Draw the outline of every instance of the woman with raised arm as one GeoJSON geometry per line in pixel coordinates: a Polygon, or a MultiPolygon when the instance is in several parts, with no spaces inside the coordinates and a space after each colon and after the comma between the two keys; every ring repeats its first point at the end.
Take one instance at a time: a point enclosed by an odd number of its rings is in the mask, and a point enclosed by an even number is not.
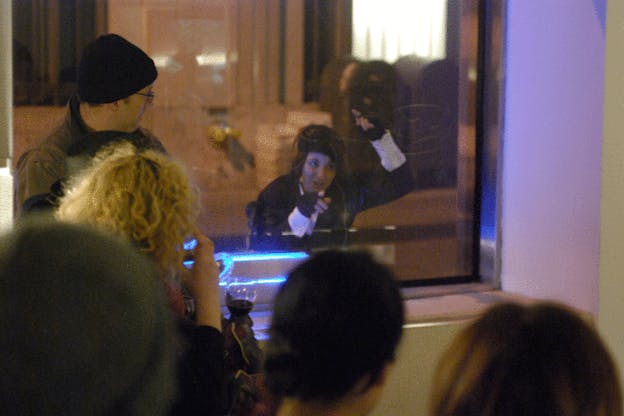
{"type": "Polygon", "coordinates": [[[344,161],[344,143],[333,128],[322,125],[309,125],[301,129],[295,140],[297,151],[290,173],[277,178],[261,191],[256,201],[249,203],[246,209],[251,233],[251,249],[278,249],[304,246],[312,242],[313,232],[320,229],[331,231],[346,232],[359,212],[397,199],[412,191],[414,182],[404,154],[396,145],[390,132],[384,128],[379,120],[366,117],[357,110],[353,110],[356,125],[360,128],[366,140],[359,139],[363,146],[368,145],[373,147],[379,157],[379,169],[365,174],[351,175],[344,161]]]}

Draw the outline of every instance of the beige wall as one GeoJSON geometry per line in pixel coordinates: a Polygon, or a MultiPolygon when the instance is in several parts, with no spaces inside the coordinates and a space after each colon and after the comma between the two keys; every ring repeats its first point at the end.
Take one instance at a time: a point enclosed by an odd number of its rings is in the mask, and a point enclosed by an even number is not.
{"type": "Polygon", "coordinates": [[[602,147],[602,189],[600,255],[599,304],[598,323],[619,363],[620,373],[624,375],[624,328],[622,321],[624,310],[624,256],[622,252],[624,235],[624,80],[624,55],[621,50],[624,39],[624,1],[608,1],[608,9],[606,31],[606,58],[604,110],[604,125],[602,147]]]}
{"type": "Polygon", "coordinates": [[[446,346],[449,342],[466,323],[460,322],[455,322],[439,325],[432,325],[408,326],[404,331],[403,338],[399,347],[396,364],[393,368],[381,401],[371,416],[413,416],[426,415],[428,406],[432,379],[437,361],[446,346]]]}

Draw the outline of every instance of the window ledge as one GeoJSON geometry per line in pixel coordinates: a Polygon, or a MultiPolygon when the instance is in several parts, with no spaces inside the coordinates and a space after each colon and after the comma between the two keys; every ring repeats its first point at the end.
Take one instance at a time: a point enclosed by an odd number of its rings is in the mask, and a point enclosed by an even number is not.
{"type": "MultiPolygon", "coordinates": [[[[492,285],[481,283],[473,283],[448,286],[409,288],[403,288],[402,293],[404,298],[405,314],[405,328],[412,327],[436,325],[442,325],[454,322],[471,320],[475,318],[486,309],[494,304],[505,301],[512,301],[522,303],[528,303],[533,300],[525,296],[510,293],[495,289],[492,285]]],[[[269,305],[260,305],[250,314],[254,323],[253,327],[256,337],[261,341],[268,339],[268,329],[270,324],[271,312],[269,305]]]]}
{"type": "MultiPolygon", "coordinates": [[[[440,293],[435,293],[436,288],[415,288],[413,296],[405,296],[405,318],[406,326],[431,325],[444,324],[450,322],[470,320],[481,314],[484,310],[493,305],[505,301],[510,301],[522,303],[528,303],[533,300],[525,296],[510,293],[499,290],[487,284],[476,283],[472,284],[447,286],[437,288],[440,293]]],[[[409,294],[404,291],[404,295],[409,294]]]]}

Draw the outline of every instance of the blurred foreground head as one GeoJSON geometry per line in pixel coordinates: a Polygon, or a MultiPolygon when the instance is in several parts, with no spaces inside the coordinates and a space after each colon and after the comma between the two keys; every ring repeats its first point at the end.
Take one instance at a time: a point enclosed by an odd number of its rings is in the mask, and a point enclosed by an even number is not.
{"type": "Polygon", "coordinates": [[[153,266],[128,243],[85,227],[38,220],[31,220],[0,239],[0,348],[2,354],[2,370],[0,374],[0,413],[7,415],[46,414],[81,415],[104,415],[167,414],[170,402],[174,395],[174,330],[165,301],[161,285],[157,283],[153,266]]]}
{"type": "Polygon", "coordinates": [[[394,360],[396,348],[402,333],[403,307],[398,287],[390,271],[367,254],[351,252],[327,251],[313,257],[293,270],[277,294],[270,329],[270,338],[266,349],[265,372],[269,387],[275,394],[303,401],[336,402],[349,395],[363,397],[372,386],[383,385],[386,369],[394,360]]]}
{"type": "Polygon", "coordinates": [[[434,383],[431,416],[466,416],[470,415],[491,416],[548,416],[621,416],[621,397],[619,380],[613,361],[596,331],[573,311],[562,305],[551,303],[539,303],[528,306],[506,303],[493,307],[468,327],[456,338],[440,361],[434,383]]]}

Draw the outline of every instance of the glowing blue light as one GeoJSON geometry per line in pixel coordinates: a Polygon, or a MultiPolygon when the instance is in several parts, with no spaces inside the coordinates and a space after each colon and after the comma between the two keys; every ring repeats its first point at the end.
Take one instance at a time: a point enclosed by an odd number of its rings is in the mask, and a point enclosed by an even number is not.
{"type": "MultiPolygon", "coordinates": [[[[276,260],[305,260],[310,256],[304,252],[280,252],[258,253],[244,253],[232,254],[225,252],[215,253],[214,258],[220,265],[222,270],[219,276],[220,280],[220,286],[226,286],[230,280],[230,275],[236,262],[246,262],[253,261],[258,262],[276,260]]],[[[274,276],[276,277],[250,279],[238,284],[258,284],[262,285],[269,284],[281,284],[286,280],[285,276],[274,276]]],[[[183,261],[183,265],[188,269],[193,267],[194,261],[190,259],[183,261]]]]}
{"type": "Polygon", "coordinates": [[[195,249],[197,245],[197,240],[194,238],[192,238],[188,240],[184,242],[183,243],[183,249],[187,251],[190,251],[195,249]]]}
{"type": "MultiPolygon", "coordinates": [[[[277,276],[268,278],[247,279],[238,281],[230,283],[235,286],[254,285],[278,285],[286,281],[286,276],[277,276]]],[[[228,286],[228,283],[224,281],[220,281],[219,284],[221,286],[228,286]]],[[[235,279],[235,276],[230,279],[235,279]]]]}
{"type": "Polygon", "coordinates": [[[235,254],[230,255],[234,262],[259,261],[280,260],[299,260],[306,259],[310,256],[304,252],[276,252],[274,253],[257,253],[235,254]]]}

